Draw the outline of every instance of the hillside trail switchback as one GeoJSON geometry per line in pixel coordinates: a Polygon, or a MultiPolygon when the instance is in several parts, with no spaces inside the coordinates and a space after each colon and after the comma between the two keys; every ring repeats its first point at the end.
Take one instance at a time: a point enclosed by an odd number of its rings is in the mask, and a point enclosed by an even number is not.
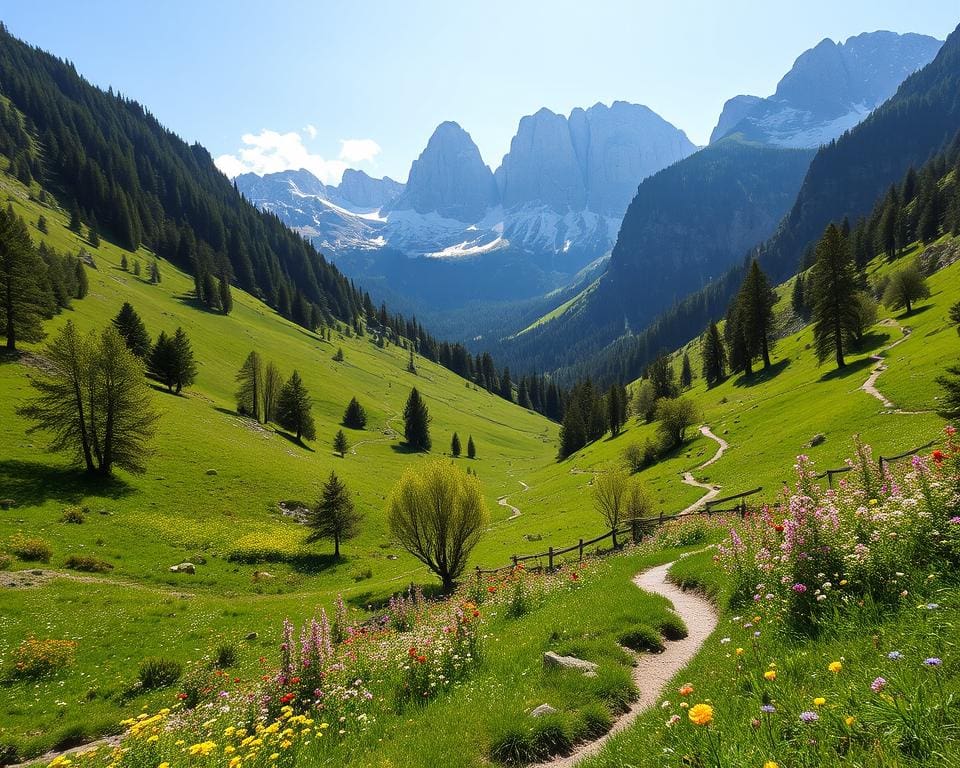
{"type": "Polygon", "coordinates": [[[909,326],[901,326],[895,319],[889,318],[878,324],[885,326],[897,328],[903,335],[898,339],[880,349],[876,354],[871,355],[869,359],[875,362],[866,381],[861,385],[860,389],[880,401],[884,408],[886,413],[905,415],[914,415],[932,412],[928,410],[909,411],[899,408],[891,401],[875,386],[880,375],[887,370],[884,354],[905,341],[910,337],[912,330],[909,326]]]}
{"type": "MultiPolygon", "coordinates": [[[[707,502],[716,497],[720,491],[720,487],[698,481],[690,471],[685,471],[682,476],[682,483],[703,489],[707,492],[698,500],[683,510],[680,514],[695,512],[705,506],[707,502]]],[[[711,458],[694,468],[696,470],[701,470],[713,464],[723,456],[729,445],[724,439],[714,434],[707,425],[703,425],[698,429],[704,436],[717,442],[718,446],[717,450],[711,458]]]]}

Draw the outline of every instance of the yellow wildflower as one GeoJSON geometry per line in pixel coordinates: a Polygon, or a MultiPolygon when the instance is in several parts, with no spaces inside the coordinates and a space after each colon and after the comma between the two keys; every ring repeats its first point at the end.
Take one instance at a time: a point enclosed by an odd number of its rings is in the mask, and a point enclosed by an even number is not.
{"type": "Polygon", "coordinates": [[[710,705],[701,703],[696,705],[689,710],[688,715],[689,720],[696,725],[701,726],[709,725],[713,719],[713,709],[710,705]]]}
{"type": "Polygon", "coordinates": [[[778,764],[776,762],[772,761],[766,761],[764,764],[763,768],[779,768],[778,764]]]}
{"type": "Polygon", "coordinates": [[[777,676],[776,670],[771,669],[764,672],[764,679],[768,681],[775,681],[777,676]]]}
{"type": "Polygon", "coordinates": [[[170,768],[170,763],[165,761],[161,762],[158,766],[158,768],[170,768]]]}
{"type": "Polygon", "coordinates": [[[227,745],[224,749],[224,753],[226,754],[230,754],[235,753],[236,749],[235,747],[231,745],[227,745]]]}
{"type": "Polygon", "coordinates": [[[156,734],[152,734],[147,738],[147,742],[150,743],[154,743],[158,741],[160,737],[156,734]]]}
{"type": "Polygon", "coordinates": [[[852,716],[847,716],[845,719],[845,723],[847,727],[851,727],[854,723],[856,718],[852,716]]]}
{"type": "Polygon", "coordinates": [[[229,765],[228,763],[229,768],[238,768],[241,764],[241,759],[239,756],[235,756],[230,760],[229,765]]]}
{"type": "Polygon", "coordinates": [[[839,661],[832,661],[828,666],[829,671],[835,674],[839,673],[842,669],[842,663],[839,661]]]}
{"type": "Polygon", "coordinates": [[[279,756],[279,753],[275,753],[277,752],[271,754],[269,758],[271,761],[275,761],[279,756]]]}
{"type": "Polygon", "coordinates": [[[216,747],[216,743],[209,740],[192,745],[189,749],[189,754],[192,756],[208,756],[216,747]]]}
{"type": "Polygon", "coordinates": [[[823,697],[818,697],[814,698],[813,702],[815,706],[822,706],[826,703],[826,699],[823,697]]]}
{"type": "Polygon", "coordinates": [[[745,650],[741,647],[737,647],[735,650],[735,654],[738,656],[742,656],[745,650]]]}

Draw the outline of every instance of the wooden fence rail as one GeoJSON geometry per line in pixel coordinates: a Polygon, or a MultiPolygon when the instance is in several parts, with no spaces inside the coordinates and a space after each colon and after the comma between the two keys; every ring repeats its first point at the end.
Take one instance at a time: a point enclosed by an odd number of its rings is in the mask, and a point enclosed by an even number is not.
{"type": "Polygon", "coordinates": [[[744,499],[761,491],[762,486],[749,491],[713,500],[705,504],[704,508],[691,511],[653,517],[632,519],[626,527],[613,529],[592,539],[579,539],[577,543],[563,548],[549,547],[547,551],[534,554],[511,556],[511,564],[497,568],[487,569],[476,566],[475,571],[478,583],[484,576],[512,570],[522,563],[547,560],[547,569],[553,570],[556,558],[577,551],[578,562],[582,562],[586,554],[586,548],[610,539],[612,551],[619,548],[618,536],[630,536],[634,542],[638,543],[658,526],[670,521],[687,517],[702,516],[709,517],[727,512],[736,512],[742,516],[746,515],[747,507],[744,499]],[[728,509],[715,509],[714,505],[740,499],[741,503],[728,509]]]}
{"type": "MultiPolygon", "coordinates": [[[[922,445],[913,449],[894,456],[887,457],[881,456],[878,457],[878,468],[882,473],[885,464],[887,464],[911,457],[924,450],[933,446],[938,441],[932,440],[922,445]]],[[[837,474],[842,474],[852,470],[853,466],[844,466],[844,467],[833,469],[828,469],[814,477],[821,479],[825,477],[828,481],[828,486],[832,488],[833,476],[837,474]]]]}

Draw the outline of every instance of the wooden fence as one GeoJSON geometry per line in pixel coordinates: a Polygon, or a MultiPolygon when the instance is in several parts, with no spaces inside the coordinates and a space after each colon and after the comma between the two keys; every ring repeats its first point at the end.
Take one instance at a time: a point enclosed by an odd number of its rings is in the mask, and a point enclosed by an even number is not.
{"type": "MultiPolygon", "coordinates": [[[[885,464],[887,464],[911,457],[924,450],[933,446],[937,441],[933,440],[913,449],[894,456],[885,457],[881,455],[878,458],[878,467],[880,472],[883,472],[885,464]]],[[[854,467],[848,465],[837,469],[829,469],[817,475],[818,479],[826,478],[828,481],[828,486],[832,488],[833,480],[833,476],[837,474],[842,474],[851,471],[854,467]]]]}
{"type": "MultiPolygon", "coordinates": [[[[631,519],[625,527],[613,529],[592,539],[580,539],[576,544],[563,548],[549,547],[547,551],[528,555],[511,555],[511,564],[498,568],[484,569],[477,565],[475,570],[477,581],[481,580],[483,575],[512,570],[521,564],[532,561],[546,561],[546,567],[549,571],[554,569],[557,557],[577,552],[577,562],[582,562],[585,556],[591,556],[585,549],[611,539],[611,551],[618,549],[622,543],[617,541],[619,536],[628,536],[636,543],[642,541],[643,536],[649,535],[659,526],[670,521],[689,517],[717,515],[734,512],[744,517],[747,512],[746,498],[761,491],[762,486],[749,491],[708,501],[703,508],[686,512],[631,519]],[[717,505],[738,500],[734,507],[717,509],[717,505]]],[[[545,567],[538,564],[537,568],[545,567]]]]}

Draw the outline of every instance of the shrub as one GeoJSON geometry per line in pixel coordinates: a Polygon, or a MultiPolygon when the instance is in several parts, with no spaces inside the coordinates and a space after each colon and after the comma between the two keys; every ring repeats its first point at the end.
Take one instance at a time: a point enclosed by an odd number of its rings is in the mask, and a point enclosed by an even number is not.
{"type": "Polygon", "coordinates": [[[688,630],[686,625],[680,617],[675,615],[670,615],[659,623],[658,628],[661,635],[669,641],[678,641],[684,639],[688,636],[688,630]]]}
{"type": "Polygon", "coordinates": [[[182,667],[179,662],[168,659],[154,657],[143,660],[139,666],[138,677],[141,687],[147,690],[151,690],[168,686],[173,684],[179,680],[182,673],[182,667]]]}
{"type": "Polygon", "coordinates": [[[65,562],[65,568],[83,572],[102,573],[106,572],[112,569],[113,565],[106,561],[96,557],[84,555],[70,555],[65,562]]]}
{"type": "Polygon", "coordinates": [[[663,641],[659,633],[650,627],[645,625],[639,625],[620,635],[619,640],[620,644],[637,652],[644,652],[661,653],[665,648],[663,641]]]}
{"type": "Polygon", "coordinates": [[[356,582],[367,580],[372,578],[372,569],[369,567],[356,570],[352,575],[353,580],[356,582]]]}
{"type": "Polygon", "coordinates": [[[17,534],[10,539],[8,546],[9,551],[23,561],[49,563],[53,553],[51,545],[43,539],[38,537],[26,537],[21,534],[17,534]]]}
{"type": "Polygon", "coordinates": [[[532,759],[541,760],[553,755],[567,754],[571,751],[573,744],[573,736],[570,718],[562,713],[553,713],[536,719],[530,730],[529,739],[529,749],[532,759]]]}
{"type": "Polygon", "coordinates": [[[642,444],[638,442],[633,443],[627,446],[623,453],[624,460],[631,472],[636,473],[654,464],[658,460],[659,454],[659,449],[656,443],[648,437],[642,444]]]}
{"type": "Polygon", "coordinates": [[[222,669],[234,666],[236,662],[236,650],[234,645],[230,644],[224,644],[219,646],[216,653],[215,664],[216,667],[222,669]]]}
{"type": "Polygon", "coordinates": [[[87,509],[75,506],[71,506],[63,509],[60,520],[65,523],[74,524],[81,524],[85,522],[87,509]]]}
{"type": "Polygon", "coordinates": [[[493,737],[489,753],[491,760],[508,765],[524,765],[532,761],[529,735],[527,729],[515,723],[512,723],[493,737]]]}
{"type": "Polygon", "coordinates": [[[46,639],[38,639],[32,636],[25,640],[14,650],[13,659],[13,676],[36,678],[61,670],[73,663],[77,642],[70,640],[46,639]]]}
{"type": "Polygon", "coordinates": [[[656,535],[657,544],[664,548],[680,548],[692,546],[706,541],[713,527],[712,523],[699,517],[691,517],[683,519],[672,520],[661,526],[656,535]]]}

